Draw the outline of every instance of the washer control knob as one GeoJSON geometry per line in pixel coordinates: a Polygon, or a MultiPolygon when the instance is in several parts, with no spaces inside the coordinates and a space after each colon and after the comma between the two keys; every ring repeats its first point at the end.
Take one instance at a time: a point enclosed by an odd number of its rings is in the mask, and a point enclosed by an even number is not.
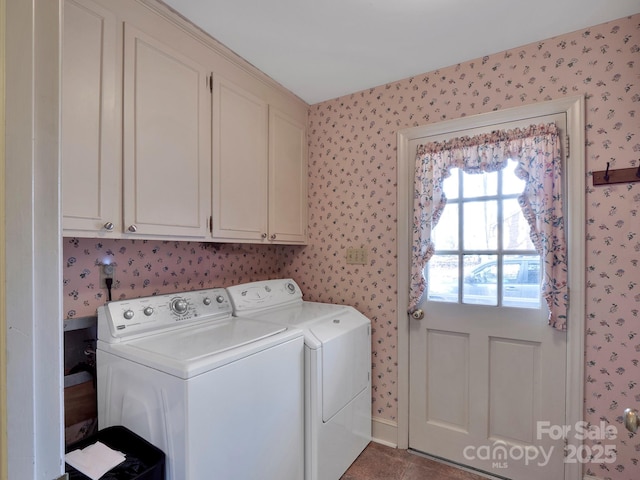
{"type": "Polygon", "coordinates": [[[207,306],[209,306],[212,302],[210,298],[209,297],[205,297],[203,300],[203,304],[207,306]]]}
{"type": "Polygon", "coordinates": [[[223,303],[225,299],[224,296],[220,295],[219,294],[216,298],[217,303],[223,303]]]}
{"type": "Polygon", "coordinates": [[[127,309],[123,314],[124,318],[128,320],[131,320],[134,316],[134,311],[130,309],[127,309]]]}
{"type": "Polygon", "coordinates": [[[150,316],[154,313],[154,309],[150,306],[146,306],[148,307],[144,308],[143,312],[146,316],[150,316]]]}
{"type": "Polygon", "coordinates": [[[182,298],[175,298],[171,303],[171,308],[175,313],[179,314],[183,314],[187,312],[188,306],[187,301],[182,298]]]}
{"type": "Polygon", "coordinates": [[[296,288],[294,284],[289,282],[289,283],[286,284],[286,288],[289,293],[291,294],[295,293],[296,288]]]}

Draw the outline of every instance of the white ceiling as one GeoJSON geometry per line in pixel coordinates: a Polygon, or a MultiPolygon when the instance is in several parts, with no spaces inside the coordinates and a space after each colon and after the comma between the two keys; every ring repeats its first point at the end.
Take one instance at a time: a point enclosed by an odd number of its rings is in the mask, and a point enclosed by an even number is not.
{"type": "Polygon", "coordinates": [[[640,12],[640,0],[292,0],[164,0],[165,3],[308,103],[312,104],[386,83],[516,47],[640,12]]]}

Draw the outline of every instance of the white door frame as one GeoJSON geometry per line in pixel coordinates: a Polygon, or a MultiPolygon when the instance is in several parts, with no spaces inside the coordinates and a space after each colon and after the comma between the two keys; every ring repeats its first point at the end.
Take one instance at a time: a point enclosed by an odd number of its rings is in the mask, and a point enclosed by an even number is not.
{"type": "MultiPolygon", "coordinates": [[[[398,305],[398,419],[397,442],[398,448],[408,448],[409,428],[409,315],[402,312],[407,312],[409,293],[409,269],[411,262],[409,244],[411,232],[409,213],[412,208],[412,186],[415,152],[410,152],[408,146],[411,140],[428,135],[434,135],[519,120],[523,118],[566,112],[569,154],[565,173],[569,209],[567,229],[568,241],[570,305],[568,316],[566,407],[566,425],[574,425],[583,419],[584,380],[585,282],[585,187],[584,96],[575,96],[492,112],[401,130],[397,132],[398,230],[397,238],[398,260],[398,305]]],[[[566,464],[564,480],[580,480],[582,473],[581,463],[566,464]]],[[[570,444],[581,445],[576,438],[567,438],[570,444]]]]}
{"type": "Polygon", "coordinates": [[[4,164],[6,176],[4,214],[5,261],[3,265],[6,282],[0,295],[5,297],[5,327],[6,365],[6,436],[7,464],[2,467],[9,479],[51,479],[60,477],[64,469],[63,360],[61,234],[60,226],[59,89],[60,0],[40,1],[7,0],[2,3],[4,8],[5,62],[5,152],[4,164]]]}

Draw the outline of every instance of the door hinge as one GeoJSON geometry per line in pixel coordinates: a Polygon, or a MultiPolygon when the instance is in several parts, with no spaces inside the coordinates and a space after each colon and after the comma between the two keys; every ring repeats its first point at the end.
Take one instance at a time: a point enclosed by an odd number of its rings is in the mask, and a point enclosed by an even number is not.
{"type": "Polygon", "coordinates": [[[213,77],[211,74],[208,79],[209,87],[211,94],[213,91],[213,77]]]}
{"type": "Polygon", "coordinates": [[[212,216],[210,216],[208,220],[208,225],[209,231],[212,235],[213,232],[212,222],[212,216]]]}
{"type": "Polygon", "coordinates": [[[570,156],[570,138],[568,134],[566,137],[566,156],[564,157],[569,158],[570,156]]]}

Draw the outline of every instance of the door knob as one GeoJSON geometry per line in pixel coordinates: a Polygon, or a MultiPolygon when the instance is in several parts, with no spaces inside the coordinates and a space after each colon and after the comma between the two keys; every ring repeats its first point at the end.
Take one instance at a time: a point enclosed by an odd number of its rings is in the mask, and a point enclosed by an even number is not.
{"type": "Polygon", "coordinates": [[[133,224],[128,227],[128,231],[134,233],[137,231],[137,226],[134,224],[133,224]]]}
{"type": "Polygon", "coordinates": [[[106,222],[103,227],[108,231],[112,231],[114,228],[114,224],[111,222],[106,222]]]}
{"type": "Polygon", "coordinates": [[[638,412],[635,409],[627,408],[624,412],[624,421],[625,427],[631,432],[636,434],[639,424],[638,412]]]}
{"type": "Polygon", "coordinates": [[[424,317],[424,313],[422,309],[417,309],[412,312],[411,313],[412,318],[416,320],[422,320],[424,317]]]}

